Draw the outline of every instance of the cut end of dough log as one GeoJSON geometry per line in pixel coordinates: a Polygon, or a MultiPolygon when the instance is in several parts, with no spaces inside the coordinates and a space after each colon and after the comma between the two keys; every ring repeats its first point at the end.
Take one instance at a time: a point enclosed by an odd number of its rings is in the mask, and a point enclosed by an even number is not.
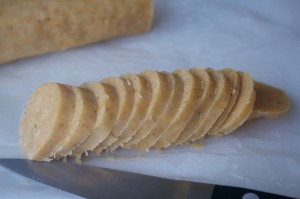
{"type": "Polygon", "coordinates": [[[259,117],[277,118],[284,114],[288,111],[290,107],[290,103],[288,98],[284,91],[266,84],[259,82],[255,82],[256,99],[254,105],[252,113],[248,120],[252,120],[259,117]]]}
{"type": "Polygon", "coordinates": [[[190,70],[178,70],[172,73],[147,70],[140,74],[130,74],[119,77],[107,78],[101,81],[84,83],[80,88],[57,83],[47,83],[40,86],[29,99],[20,122],[20,144],[30,160],[47,161],[73,156],[80,160],[82,155],[91,151],[98,154],[104,151],[113,152],[117,147],[130,148],[141,150],[152,148],[159,150],[172,145],[185,144],[202,138],[207,135],[221,136],[230,133],[247,121],[260,117],[276,118],[284,114],[289,110],[290,104],[288,97],[282,90],[273,87],[253,80],[249,74],[231,69],[217,71],[212,69],[194,68],[190,70]]]}
{"type": "Polygon", "coordinates": [[[70,86],[56,83],[47,83],[37,88],[37,89],[30,98],[26,106],[25,110],[21,119],[19,133],[20,131],[20,143],[29,159],[49,161],[52,155],[52,151],[56,145],[63,137],[65,131],[67,130],[70,119],[72,117],[74,110],[75,97],[70,86]]]}

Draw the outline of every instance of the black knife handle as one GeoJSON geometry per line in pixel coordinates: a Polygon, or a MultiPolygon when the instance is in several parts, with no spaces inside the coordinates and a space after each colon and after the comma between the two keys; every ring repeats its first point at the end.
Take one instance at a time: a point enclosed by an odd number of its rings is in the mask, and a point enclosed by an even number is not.
{"type": "Polygon", "coordinates": [[[293,198],[274,194],[259,191],[243,188],[241,188],[226,186],[216,185],[214,188],[212,196],[212,199],[225,199],[223,198],[230,199],[291,199],[293,198]]]}

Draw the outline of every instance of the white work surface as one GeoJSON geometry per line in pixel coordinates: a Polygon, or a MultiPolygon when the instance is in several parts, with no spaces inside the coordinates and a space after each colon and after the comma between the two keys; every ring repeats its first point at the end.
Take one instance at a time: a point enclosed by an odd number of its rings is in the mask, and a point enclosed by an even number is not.
{"type": "MultiPolygon", "coordinates": [[[[155,14],[152,29],[149,33],[115,39],[71,50],[36,57],[0,65],[0,157],[25,158],[18,144],[18,123],[28,98],[39,85],[51,81],[75,85],[79,85],[84,82],[131,72],[140,72],[146,69],[172,71],[178,68],[188,68],[196,66],[204,66],[218,69],[229,67],[249,72],[255,80],[264,82],[285,90],[293,104],[287,115],[275,120],[261,118],[244,125],[233,133],[221,138],[209,137],[201,141],[205,147],[199,148],[188,146],[171,148],[161,152],[140,152],[119,150],[115,153],[94,158],[90,157],[83,163],[164,177],[244,187],[300,198],[300,90],[300,1],[259,1],[204,1],[156,0],[155,5],[155,14]]],[[[1,167],[0,168],[0,198],[38,198],[42,197],[57,198],[74,198],[75,196],[22,177],[1,167]]]]}

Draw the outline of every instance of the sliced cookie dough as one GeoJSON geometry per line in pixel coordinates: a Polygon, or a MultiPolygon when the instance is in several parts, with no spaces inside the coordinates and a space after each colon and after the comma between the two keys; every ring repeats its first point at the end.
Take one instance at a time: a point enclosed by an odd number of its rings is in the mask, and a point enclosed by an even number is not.
{"type": "Polygon", "coordinates": [[[29,159],[43,161],[50,161],[53,157],[53,150],[58,143],[62,140],[67,131],[70,122],[74,114],[75,98],[74,94],[70,86],[57,83],[46,83],[37,88],[29,100],[26,106],[22,117],[20,123],[19,131],[20,135],[20,143],[26,154],[29,159]]]}
{"type": "Polygon", "coordinates": [[[170,146],[179,136],[193,115],[200,102],[200,99],[203,94],[203,81],[190,73],[188,70],[177,70],[173,72],[173,75],[178,77],[182,81],[183,87],[182,99],[179,106],[179,109],[175,115],[173,120],[169,127],[165,131],[154,145],[153,148],[158,149],[158,150],[170,146]]]}
{"type": "Polygon", "coordinates": [[[140,74],[140,75],[145,78],[148,82],[151,88],[152,94],[151,101],[148,108],[145,118],[142,124],[133,137],[128,142],[124,144],[125,148],[129,148],[133,145],[137,143],[141,140],[145,138],[153,128],[155,128],[161,115],[165,111],[169,98],[171,92],[169,76],[163,73],[150,70],[147,70],[140,74]]]}
{"type": "Polygon", "coordinates": [[[216,121],[226,108],[229,102],[230,98],[230,84],[222,73],[212,69],[207,69],[207,71],[211,76],[214,80],[216,89],[215,90],[214,98],[208,109],[204,114],[197,126],[198,126],[198,129],[192,135],[190,139],[188,140],[193,141],[203,138],[208,132],[210,128],[214,125],[216,121]]]}
{"type": "Polygon", "coordinates": [[[201,96],[198,100],[199,105],[195,107],[195,111],[187,124],[174,144],[179,145],[184,143],[189,140],[194,133],[202,126],[204,126],[204,122],[203,119],[209,110],[210,106],[214,100],[216,87],[215,86],[215,82],[214,77],[213,79],[206,70],[202,68],[195,68],[190,70],[191,73],[197,78],[203,82],[203,92],[201,96]]]}
{"type": "Polygon", "coordinates": [[[114,125],[118,110],[119,103],[118,102],[118,96],[115,90],[112,86],[98,82],[88,82],[81,85],[80,87],[90,90],[94,95],[96,99],[98,107],[95,125],[94,126],[90,135],[86,140],[75,149],[72,155],[79,158],[85,152],[90,151],[97,147],[102,141],[107,138],[111,131],[113,125],[114,125]]]}
{"type": "Polygon", "coordinates": [[[132,107],[132,111],[131,115],[128,119],[128,123],[123,133],[118,137],[118,141],[108,148],[111,152],[112,151],[120,146],[122,147],[124,143],[128,142],[136,133],[138,128],[140,127],[144,120],[151,100],[151,89],[149,84],[144,77],[134,74],[125,74],[127,75],[122,75],[121,78],[125,79],[130,86],[132,86],[134,93],[134,103],[132,107]]]}
{"type": "Polygon", "coordinates": [[[183,83],[181,79],[177,76],[173,75],[169,73],[163,72],[164,73],[169,76],[171,86],[170,91],[171,89],[171,95],[170,93],[169,101],[164,112],[162,114],[155,128],[151,130],[151,131],[144,139],[140,140],[137,144],[132,146],[132,148],[142,150],[146,150],[153,146],[159,138],[168,128],[172,123],[175,117],[174,117],[178,111],[180,107],[182,101],[183,93],[183,83]]]}
{"type": "Polygon", "coordinates": [[[98,108],[97,103],[95,97],[91,91],[82,88],[76,87],[71,87],[75,95],[75,107],[74,114],[72,118],[66,134],[64,136],[61,142],[57,146],[54,151],[54,158],[57,159],[71,155],[73,150],[77,147],[90,135],[95,123],[98,108]]]}
{"type": "Polygon", "coordinates": [[[287,112],[290,107],[289,99],[283,91],[268,85],[258,82],[254,82],[250,75],[244,72],[237,72],[231,69],[226,69],[218,71],[212,69],[195,68],[188,70],[178,70],[172,73],[147,70],[139,74],[129,74],[118,77],[107,78],[99,82],[89,82],[77,87],[54,83],[48,83],[41,86],[33,93],[28,102],[20,122],[20,143],[29,159],[41,161],[48,161],[72,155],[78,158],[87,151],[93,151],[97,154],[104,150],[111,152],[120,147],[146,150],[152,148],[159,150],[174,145],[185,144],[202,138],[206,135],[222,136],[233,131],[247,121],[263,116],[271,118],[276,118],[287,112]]]}
{"type": "Polygon", "coordinates": [[[254,104],[256,95],[255,91],[254,82],[250,75],[246,73],[242,72],[238,72],[240,79],[241,84],[240,88],[240,92],[235,104],[224,122],[214,134],[219,136],[222,135],[230,133],[244,123],[249,117],[253,109],[254,104]]]}
{"type": "Polygon", "coordinates": [[[211,128],[208,133],[208,135],[214,135],[215,133],[218,129],[224,122],[231,111],[236,102],[238,96],[240,91],[240,78],[238,74],[235,70],[227,68],[220,71],[230,83],[230,99],[227,106],[214,124],[211,128]]]}
{"type": "Polygon", "coordinates": [[[114,125],[112,127],[111,132],[107,138],[94,150],[96,154],[100,154],[104,149],[106,149],[116,142],[118,141],[118,137],[123,133],[125,128],[126,128],[128,122],[128,118],[130,117],[132,111],[132,107],[134,102],[134,96],[132,86],[130,86],[126,80],[119,77],[110,77],[112,78],[107,78],[101,81],[101,83],[106,84],[111,86],[115,89],[117,94],[119,98],[118,112],[115,121],[114,125]]]}

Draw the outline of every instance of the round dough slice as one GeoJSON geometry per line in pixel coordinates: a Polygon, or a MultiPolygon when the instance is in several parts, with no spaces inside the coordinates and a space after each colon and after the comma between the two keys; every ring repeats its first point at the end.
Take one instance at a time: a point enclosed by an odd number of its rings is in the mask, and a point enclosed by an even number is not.
{"type": "Polygon", "coordinates": [[[116,142],[117,142],[119,137],[124,131],[126,127],[128,122],[128,118],[130,117],[134,100],[134,96],[132,86],[130,86],[126,80],[119,77],[110,77],[112,78],[107,78],[101,81],[101,83],[110,85],[111,86],[115,89],[117,94],[119,98],[118,112],[117,115],[115,122],[108,137],[94,150],[96,154],[100,154],[104,149],[106,149],[116,142]]]}
{"type": "Polygon", "coordinates": [[[36,89],[36,90],[30,98],[27,104],[20,122],[20,127],[19,131],[20,135],[20,143],[29,159],[43,161],[50,161],[53,155],[52,151],[59,141],[62,140],[67,131],[68,126],[74,113],[75,96],[71,88],[65,85],[56,83],[46,83],[36,89]]]}
{"type": "Polygon", "coordinates": [[[158,122],[156,127],[150,131],[148,135],[143,139],[139,141],[136,145],[132,146],[132,148],[142,150],[146,150],[153,146],[159,138],[167,129],[172,123],[175,117],[174,117],[178,111],[180,107],[183,95],[183,85],[182,81],[179,77],[166,72],[162,72],[169,76],[170,81],[171,85],[171,93],[169,99],[166,109],[162,114],[158,122]]]}
{"type": "Polygon", "coordinates": [[[72,155],[80,158],[84,152],[92,150],[98,146],[109,134],[115,121],[118,111],[118,96],[114,88],[109,85],[103,84],[99,82],[88,82],[81,85],[80,87],[90,90],[96,98],[97,103],[98,107],[97,113],[96,120],[95,124],[89,137],[75,149],[72,155]]]}
{"type": "Polygon", "coordinates": [[[255,85],[256,97],[254,105],[253,110],[249,119],[247,120],[250,120],[263,116],[271,118],[276,118],[284,114],[289,110],[290,104],[289,100],[285,93],[281,90],[279,89],[263,83],[257,82],[255,82],[255,85]]]}
{"type": "Polygon", "coordinates": [[[214,125],[216,121],[226,108],[229,102],[230,98],[230,89],[231,85],[230,84],[222,73],[214,70],[212,69],[207,69],[207,71],[211,76],[214,80],[216,84],[215,95],[213,100],[209,107],[207,113],[206,111],[198,126],[198,128],[189,140],[192,141],[198,140],[206,135],[210,128],[214,125]]]}
{"type": "Polygon", "coordinates": [[[127,120],[129,121],[123,133],[118,137],[118,141],[108,148],[108,150],[112,151],[120,146],[122,147],[124,143],[128,142],[136,133],[137,130],[141,125],[146,115],[151,99],[151,90],[150,86],[144,77],[134,74],[125,74],[127,75],[123,75],[120,77],[124,79],[127,81],[129,85],[131,85],[134,91],[134,103],[132,107],[132,112],[130,118],[127,120]]]}
{"type": "Polygon", "coordinates": [[[246,73],[242,72],[238,72],[240,78],[241,86],[240,88],[240,92],[235,104],[230,113],[224,122],[215,133],[217,135],[222,135],[230,133],[244,123],[249,117],[253,109],[254,104],[256,95],[254,87],[254,82],[250,75],[246,73]]]}
{"type": "Polygon", "coordinates": [[[198,100],[199,105],[194,107],[195,111],[189,122],[187,124],[177,139],[174,144],[178,145],[186,142],[200,127],[198,126],[203,126],[205,125],[203,119],[208,111],[215,96],[215,82],[213,78],[208,73],[205,69],[201,68],[194,68],[189,71],[195,76],[195,77],[202,81],[203,87],[203,92],[201,96],[198,100]]]}
{"type": "Polygon", "coordinates": [[[200,102],[200,98],[203,92],[203,81],[197,78],[188,71],[186,70],[177,70],[173,72],[173,75],[177,77],[181,80],[181,84],[183,84],[182,98],[180,103],[179,108],[170,126],[166,130],[159,138],[157,142],[152,147],[158,150],[169,146],[176,140],[187,124],[190,120],[194,113],[200,102]]]}
{"type": "Polygon", "coordinates": [[[138,74],[144,77],[148,82],[151,88],[152,94],[151,101],[148,108],[145,118],[142,124],[133,137],[126,143],[124,145],[125,148],[129,148],[133,145],[137,143],[141,140],[145,138],[153,128],[155,128],[157,124],[160,117],[165,110],[168,102],[171,88],[170,87],[170,83],[169,76],[163,73],[158,72],[150,70],[147,70],[140,74],[138,74]]]}
{"type": "Polygon", "coordinates": [[[57,159],[71,155],[73,150],[77,147],[90,135],[95,123],[98,108],[97,103],[95,97],[91,91],[82,88],[76,87],[71,87],[75,95],[75,108],[73,117],[69,126],[66,134],[54,151],[54,158],[57,159]]]}
{"type": "Polygon", "coordinates": [[[228,68],[220,71],[226,78],[230,83],[231,87],[230,95],[231,95],[230,99],[227,106],[223,112],[212,127],[211,128],[208,133],[208,135],[214,135],[216,130],[220,127],[227,117],[232,109],[234,105],[239,94],[240,88],[240,79],[238,73],[234,70],[228,68]]]}

